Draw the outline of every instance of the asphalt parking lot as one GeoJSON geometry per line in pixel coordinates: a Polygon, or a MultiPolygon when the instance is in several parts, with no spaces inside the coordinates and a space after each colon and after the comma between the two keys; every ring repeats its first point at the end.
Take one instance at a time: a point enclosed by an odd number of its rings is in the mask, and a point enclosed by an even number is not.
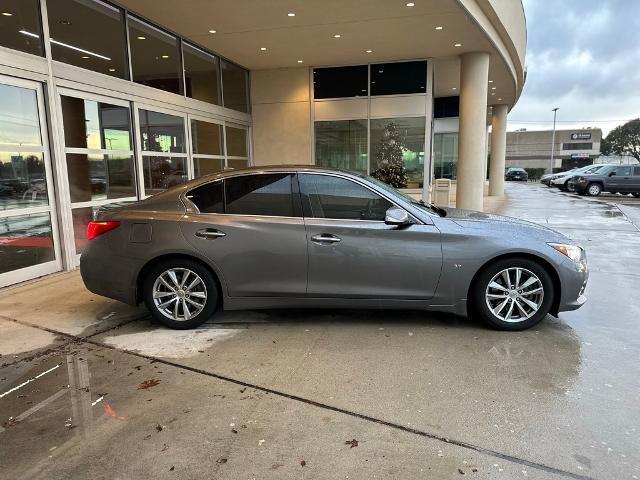
{"type": "Polygon", "coordinates": [[[640,201],[613,197],[584,198],[533,184],[507,184],[509,199],[502,213],[549,225],[576,239],[587,248],[591,271],[587,303],[582,309],[546,319],[533,330],[516,333],[491,331],[469,320],[434,313],[371,311],[265,311],[224,313],[195,331],[175,332],[151,324],[145,309],[135,309],[87,293],[76,272],[0,291],[0,477],[13,479],[110,478],[198,479],[371,478],[424,479],[476,478],[587,479],[639,479],[640,467],[640,201]]]}

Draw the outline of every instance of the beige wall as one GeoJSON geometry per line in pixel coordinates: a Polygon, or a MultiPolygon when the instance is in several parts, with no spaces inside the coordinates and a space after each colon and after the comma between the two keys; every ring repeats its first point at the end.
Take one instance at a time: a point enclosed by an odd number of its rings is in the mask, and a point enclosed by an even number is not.
{"type": "Polygon", "coordinates": [[[293,68],[251,71],[251,96],[253,127],[253,165],[290,164],[312,164],[311,147],[311,111],[309,85],[309,69],[304,68],[293,68]]]}

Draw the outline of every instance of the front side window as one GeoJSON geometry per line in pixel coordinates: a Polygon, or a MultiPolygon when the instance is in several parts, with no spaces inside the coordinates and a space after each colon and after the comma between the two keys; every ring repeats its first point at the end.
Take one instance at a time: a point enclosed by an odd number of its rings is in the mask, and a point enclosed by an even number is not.
{"type": "Polygon", "coordinates": [[[615,170],[616,176],[630,176],[631,174],[631,167],[629,166],[620,166],[622,167],[617,167],[615,170]]]}
{"type": "Polygon", "coordinates": [[[214,182],[199,186],[187,194],[187,196],[197,207],[201,213],[224,213],[224,195],[223,182],[221,181],[214,182]]]}
{"type": "Polygon", "coordinates": [[[306,217],[346,220],[359,220],[384,221],[386,212],[393,204],[376,193],[357,183],[347,179],[330,175],[300,174],[299,181],[303,207],[303,212],[306,217]]]}
{"type": "Polygon", "coordinates": [[[247,215],[281,216],[294,217],[294,211],[292,187],[292,173],[275,173],[271,174],[246,175],[225,179],[225,186],[226,213],[230,214],[247,215]]]}

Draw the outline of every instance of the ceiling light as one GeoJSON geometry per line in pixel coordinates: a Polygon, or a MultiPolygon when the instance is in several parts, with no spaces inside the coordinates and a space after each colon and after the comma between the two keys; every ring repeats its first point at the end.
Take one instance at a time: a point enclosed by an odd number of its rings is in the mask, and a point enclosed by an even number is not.
{"type": "Polygon", "coordinates": [[[336,34],[332,37],[337,38],[341,38],[341,35],[340,34],[336,34]]]}
{"type": "Polygon", "coordinates": [[[452,87],[453,92],[454,91],[458,89],[456,87],[452,87]]]}
{"type": "Polygon", "coordinates": [[[498,101],[502,101],[502,98],[498,98],[498,101]]]}
{"type": "MultiPolygon", "coordinates": [[[[102,59],[109,61],[113,60],[106,56],[101,55],[97,53],[82,49],[78,47],[55,40],[52,37],[50,40],[51,43],[61,46],[83,53],[102,59]]],[[[21,29],[20,33],[37,38],[39,38],[39,36],[30,32],[25,31],[21,29]]]]}
{"type": "Polygon", "coordinates": [[[290,17],[295,17],[296,15],[295,13],[291,12],[290,11],[287,15],[290,17]]]}
{"type": "Polygon", "coordinates": [[[454,47],[460,47],[463,45],[460,43],[456,43],[455,42],[454,47]]]}
{"type": "Polygon", "coordinates": [[[217,31],[212,29],[213,30],[209,30],[209,33],[213,34],[217,33],[217,31]]]}
{"type": "Polygon", "coordinates": [[[114,72],[117,70],[114,68],[109,68],[109,72],[114,72]]]}
{"type": "Polygon", "coordinates": [[[492,83],[493,83],[493,80],[490,80],[487,82],[492,83]]]}
{"type": "Polygon", "coordinates": [[[166,59],[170,58],[169,57],[169,55],[162,55],[161,58],[166,59]]]}
{"type": "Polygon", "coordinates": [[[493,92],[490,94],[493,96],[496,94],[493,92]]]}
{"type": "Polygon", "coordinates": [[[366,53],[372,53],[372,50],[366,50],[366,53]]]}
{"type": "Polygon", "coordinates": [[[265,47],[260,47],[261,52],[262,51],[266,51],[268,49],[265,47]]]}
{"type": "Polygon", "coordinates": [[[303,60],[297,60],[297,63],[303,63],[303,60]]]}
{"type": "Polygon", "coordinates": [[[441,26],[437,26],[436,25],[435,30],[443,30],[443,27],[441,26]]]}
{"type": "Polygon", "coordinates": [[[4,16],[11,17],[13,14],[9,12],[2,12],[3,17],[4,16]]]}
{"type": "Polygon", "coordinates": [[[414,7],[415,5],[415,3],[414,2],[413,2],[406,3],[406,6],[409,7],[414,7]]]}
{"type": "Polygon", "coordinates": [[[140,40],[144,40],[147,38],[144,36],[138,36],[137,39],[140,40]]]}
{"type": "Polygon", "coordinates": [[[23,30],[20,30],[19,33],[35,38],[40,38],[39,35],[23,30]]]}
{"type": "Polygon", "coordinates": [[[80,58],[85,59],[89,59],[89,56],[83,56],[80,58]]]}
{"type": "Polygon", "coordinates": [[[496,90],[498,88],[496,87],[491,87],[492,90],[496,90]]]}

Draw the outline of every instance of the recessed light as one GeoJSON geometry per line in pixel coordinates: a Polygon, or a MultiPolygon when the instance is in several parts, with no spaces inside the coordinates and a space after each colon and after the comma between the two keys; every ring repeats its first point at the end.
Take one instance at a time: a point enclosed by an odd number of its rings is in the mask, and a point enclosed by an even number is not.
{"type": "Polygon", "coordinates": [[[170,58],[169,57],[169,55],[162,55],[161,58],[166,59],[170,58]]]}
{"type": "Polygon", "coordinates": [[[144,36],[138,36],[137,39],[140,40],[144,40],[147,38],[144,36]]]}
{"type": "Polygon", "coordinates": [[[297,15],[293,12],[289,12],[287,15],[290,17],[294,17],[297,15]]]}
{"type": "Polygon", "coordinates": [[[117,70],[114,68],[109,68],[109,72],[114,72],[117,70]]]}
{"type": "Polygon", "coordinates": [[[335,38],[341,38],[341,35],[340,34],[336,34],[332,36],[335,38]]]}
{"type": "Polygon", "coordinates": [[[13,14],[9,12],[2,12],[3,17],[4,16],[11,17],[13,14]]]}
{"type": "Polygon", "coordinates": [[[495,92],[492,92],[491,95],[494,96],[495,94],[495,92]]]}
{"type": "Polygon", "coordinates": [[[415,5],[415,3],[414,2],[413,2],[406,3],[406,6],[409,7],[414,7],[415,5]]]}
{"type": "Polygon", "coordinates": [[[491,87],[492,90],[496,90],[498,88],[496,87],[491,87]]]}
{"type": "Polygon", "coordinates": [[[498,98],[498,101],[502,101],[502,98],[498,98]]]}
{"type": "Polygon", "coordinates": [[[456,43],[455,42],[454,47],[460,47],[463,45],[460,43],[456,43]]]}
{"type": "Polygon", "coordinates": [[[454,91],[458,89],[456,87],[452,87],[453,92],[454,91]]]}
{"type": "Polygon", "coordinates": [[[297,60],[297,63],[303,63],[303,60],[299,59],[301,60],[297,60]]]}
{"type": "Polygon", "coordinates": [[[443,30],[443,27],[441,26],[437,26],[436,25],[435,30],[443,30]]]}
{"type": "Polygon", "coordinates": [[[85,59],[89,59],[89,56],[83,56],[80,58],[85,59]]]}
{"type": "Polygon", "coordinates": [[[213,29],[208,31],[210,34],[214,34],[218,32],[217,31],[213,29]]]}
{"type": "Polygon", "coordinates": [[[366,50],[366,53],[372,53],[372,50],[366,50]]]}
{"type": "Polygon", "coordinates": [[[490,80],[487,82],[492,83],[493,83],[493,80],[490,80]]]}
{"type": "Polygon", "coordinates": [[[266,51],[268,49],[265,47],[260,47],[261,52],[262,51],[266,51]]]}
{"type": "Polygon", "coordinates": [[[72,24],[72,22],[68,20],[64,19],[62,20],[61,20],[58,22],[62,25],[68,26],[72,24]]]}

